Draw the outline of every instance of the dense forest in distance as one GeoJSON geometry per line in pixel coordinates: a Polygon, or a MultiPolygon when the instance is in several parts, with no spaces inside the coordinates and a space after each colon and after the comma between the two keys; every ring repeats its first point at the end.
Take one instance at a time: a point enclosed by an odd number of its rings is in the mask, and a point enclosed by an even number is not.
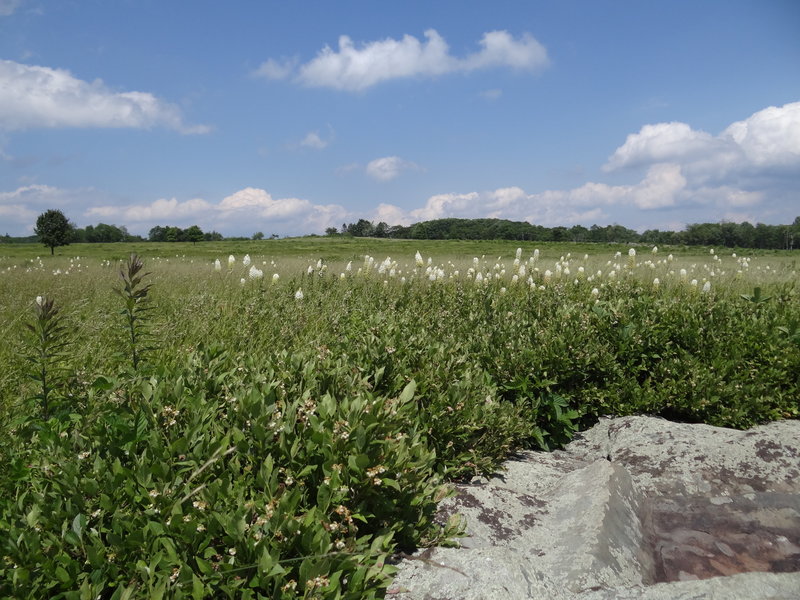
{"type": "MultiPolygon", "coordinates": [[[[434,240],[454,239],[463,240],[505,240],[561,242],[636,243],[659,245],[697,245],[767,249],[794,249],[800,245],[800,215],[792,224],[780,225],[723,222],[691,224],[681,231],[647,230],[641,233],[617,224],[604,226],[594,225],[587,227],[580,225],[569,227],[559,226],[550,228],[525,222],[519,222],[501,219],[469,219],[449,218],[426,221],[405,226],[376,223],[361,218],[356,222],[342,225],[341,229],[330,227],[325,231],[325,236],[339,236],[434,240]]],[[[225,237],[216,231],[204,232],[196,225],[183,229],[172,226],[156,226],[150,230],[147,238],[129,233],[125,227],[100,223],[94,226],[73,229],[71,243],[104,243],[134,241],[173,242],[193,242],[252,239],[261,240],[265,238],[263,232],[256,232],[250,237],[225,237]]],[[[7,235],[0,237],[0,243],[35,243],[39,241],[38,236],[14,237],[7,235]]],[[[272,234],[269,239],[276,239],[278,235],[272,234]]]]}

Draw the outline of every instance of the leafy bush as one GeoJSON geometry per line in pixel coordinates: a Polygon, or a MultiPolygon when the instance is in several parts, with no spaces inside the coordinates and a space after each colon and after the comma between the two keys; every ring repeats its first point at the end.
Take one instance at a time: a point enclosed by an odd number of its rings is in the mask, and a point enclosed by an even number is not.
{"type": "MultiPolygon", "coordinates": [[[[18,396],[3,407],[16,410],[0,437],[0,572],[0,596],[30,598],[294,598],[365,598],[382,596],[392,573],[391,555],[452,540],[461,522],[436,523],[433,514],[450,481],[493,472],[517,448],[555,449],[603,415],[650,414],[733,427],[798,416],[800,303],[793,287],[762,284],[747,295],[735,282],[706,293],[677,277],[665,284],[649,284],[631,273],[646,263],[636,262],[592,292],[590,281],[537,275],[529,284],[496,277],[429,279],[418,265],[403,283],[366,262],[362,272],[333,276],[320,263],[293,277],[243,279],[233,267],[201,278],[191,268],[167,277],[154,268],[152,284],[143,285],[142,262],[132,257],[123,270],[123,329],[110,293],[87,305],[81,287],[67,282],[56,288],[65,317],[56,311],[50,294],[34,305],[33,337],[12,339],[2,386],[18,396]],[[159,342],[147,349],[142,334],[159,342]],[[141,366],[141,350],[147,350],[147,369],[141,366]]],[[[98,281],[110,291],[111,264],[98,281]]]]}

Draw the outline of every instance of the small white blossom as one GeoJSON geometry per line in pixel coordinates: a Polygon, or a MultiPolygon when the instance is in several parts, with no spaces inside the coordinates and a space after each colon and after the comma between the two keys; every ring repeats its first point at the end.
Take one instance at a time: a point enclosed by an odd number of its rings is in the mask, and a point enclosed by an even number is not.
{"type": "Polygon", "coordinates": [[[304,296],[302,289],[298,289],[295,293],[294,297],[295,297],[296,300],[303,300],[304,296]]]}
{"type": "Polygon", "coordinates": [[[243,259],[243,265],[246,267],[250,265],[251,263],[251,259],[249,254],[246,254],[243,259]]]}
{"type": "Polygon", "coordinates": [[[216,272],[220,272],[222,268],[221,263],[219,259],[216,259],[214,263],[214,268],[216,272]]]}

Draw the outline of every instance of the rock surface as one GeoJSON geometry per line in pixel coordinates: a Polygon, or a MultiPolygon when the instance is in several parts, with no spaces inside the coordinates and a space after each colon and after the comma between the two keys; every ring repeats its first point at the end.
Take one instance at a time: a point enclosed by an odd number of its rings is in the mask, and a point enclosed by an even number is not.
{"type": "Polygon", "coordinates": [[[457,513],[467,516],[467,536],[459,540],[461,548],[430,548],[399,564],[399,571],[387,595],[401,600],[518,599],[543,598],[571,600],[655,599],[800,599],[800,421],[780,421],[744,431],[677,423],[650,417],[606,418],[561,450],[551,453],[527,452],[506,463],[504,472],[490,479],[457,486],[457,493],[440,504],[441,518],[457,513]]]}

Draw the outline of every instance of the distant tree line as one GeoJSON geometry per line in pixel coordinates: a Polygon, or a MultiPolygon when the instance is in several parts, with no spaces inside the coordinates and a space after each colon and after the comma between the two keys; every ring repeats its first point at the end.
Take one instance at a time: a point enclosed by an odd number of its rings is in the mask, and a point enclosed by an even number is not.
{"type": "Polygon", "coordinates": [[[148,236],[148,240],[152,242],[191,242],[195,243],[205,241],[223,241],[223,235],[215,231],[209,232],[203,232],[201,228],[195,224],[186,229],[182,229],[174,226],[156,226],[150,229],[148,236]]]}
{"type": "Polygon", "coordinates": [[[769,249],[793,249],[800,246],[800,216],[790,225],[774,225],[724,222],[691,224],[681,231],[661,231],[657,229],[647,230],[641,234],[618,224],[604,226],[594,225],[588,228],[581,225],[569,227],[560,226],[549,228],[528,223],[499,219],[468,219],[448,218],[421,222],[406,226],[390,226],[384,222],[373,223],[362,218],[355,223],[343,224],[341,230],[331,227],[326,230],[327,235],[405,239],[508,240],[554,242],[646,243],[650,244],[699,245],[769,249]]]}
{"type": "Polygon", "coordinates": [[[90,224],[84,228],[74,228],[71,241],[74,243],[106,243],[123,242],[142,241],[142,237],[138,235],[133,235],[128,232],[126,227],[100,223],[94,226],[90,224]]]}
{"type": "MultiPolygon", "coordinates": [[[[722,222],[689,224],[683,231],[663,231],[652,229],[639,233],[618,224],[586,227],[581,225],[549,227],[501,219],[466,219],[450,218],[425,221],[406,226],[372,222],[365,219],[343,224],[341,230],[331,226],[324,231],[329,236],[373,237],[378,238],[435,240],[457,239],[464,240],[507,240],[551,242],[643,243],[657,245],[696,245],[769,249],[794,249],[800,246],[800,215],[791,224],[779,225],[722,222]]],[[[125,227],[101,223],[80,228],[74,227],[59,210],[51,210],[40,215],[35,228],[36,235],[19,237],[0,236],[0,243],[31,243],[42,242],[53,251],[54,247],[74,243],[103,243],[145,241],[143,237],[130,234],[125,227]]],[[[156,226],[151,229],[146,240],[153,242],[191,242],[233,240],[263,240],[265,235],[258,231],[251,237],[225,237],[216,231],[204,232],[197,224],[184,229],[172,226],[156,226]]],[[[273,233],[269,239],[278,238],[273,233]]]]}

